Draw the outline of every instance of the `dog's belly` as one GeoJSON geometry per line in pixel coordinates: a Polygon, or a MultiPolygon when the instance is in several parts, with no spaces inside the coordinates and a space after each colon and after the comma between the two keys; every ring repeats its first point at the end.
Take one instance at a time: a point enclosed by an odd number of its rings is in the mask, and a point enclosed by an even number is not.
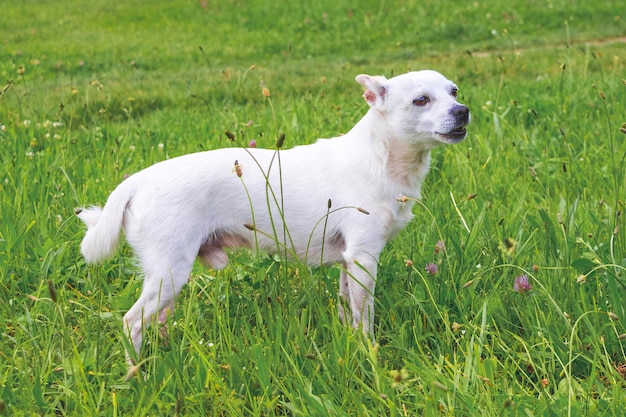
{"type": "Polygon", "coordinates": [[[215,269],[222,269],[227,265],[228,256],[225,250],[230,249],[246,248],[254,250],[262,250],[272,253],[278,253],[292,259],[296,258],[300,261],[314,266],[342,261],[342,254],[345,247],[345,242],[341,233],[329,233],[325,238],[323,243],[311,240],[307,246],[294,247],[293,242],[285,241],[277,236],[273,237],[257,234],[252,231],[246,234],[232,233],[220,231],[213,234],[202,243],[198,252],[198,257],[205,266],[215,269]]]}

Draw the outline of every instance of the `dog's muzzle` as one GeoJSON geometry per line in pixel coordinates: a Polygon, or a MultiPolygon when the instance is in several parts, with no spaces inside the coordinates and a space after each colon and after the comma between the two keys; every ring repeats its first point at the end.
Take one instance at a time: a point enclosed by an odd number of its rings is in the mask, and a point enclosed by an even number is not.
{"type": "Polygon", "coordinates": [[[449,143],[455,143],[464,139],[467,134],[466,126],[470,123],[470,110],[466,105],[457,104],[449,110],[450,115],[454,118],[455,123],[452,129],[446,133],[438,132],[439,136],[445,141],[449,143]]]}
{"type": "Polygon", "coordinates": [[[455,117],[458,123],[465,125],[469,124],[469,120],[470,112],[468,107],[464,105],[456,105],[450,109],[450,114],[455,117]]]}

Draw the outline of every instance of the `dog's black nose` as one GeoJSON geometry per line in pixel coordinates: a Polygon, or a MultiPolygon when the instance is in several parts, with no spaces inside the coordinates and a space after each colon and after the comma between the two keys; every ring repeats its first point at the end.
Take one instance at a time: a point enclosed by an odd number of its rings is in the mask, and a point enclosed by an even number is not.
{"type": "Polygon", "coordinates": [[[469,114],[469,109],[467,106],[458,104],[460,105],[456,105],[450,109],[450,112],[458,121],[465,122],[468,120],[469,114]]]}

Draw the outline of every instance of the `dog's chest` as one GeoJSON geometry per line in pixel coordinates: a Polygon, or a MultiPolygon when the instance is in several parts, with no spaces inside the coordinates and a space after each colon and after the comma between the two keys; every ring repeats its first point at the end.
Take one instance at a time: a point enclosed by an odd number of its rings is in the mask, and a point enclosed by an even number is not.
{"type": "Polygon", "coordinates": [[[391,221],[389,222],[388,235],[388,239],[396,237],[408,224],[413,218],[412,209],[413,204],[409,202],[404,203],[396,201],[392,211],[393,213],[391,221]]]}

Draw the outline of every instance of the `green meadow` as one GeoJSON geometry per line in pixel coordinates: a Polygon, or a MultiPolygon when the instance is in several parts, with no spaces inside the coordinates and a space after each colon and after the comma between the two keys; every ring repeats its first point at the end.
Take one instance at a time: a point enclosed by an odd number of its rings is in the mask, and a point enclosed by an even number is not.
{"type": "Polygon", "coordinates": [[[4,0],[0,12],[0,320],[0,416],[160,416],[183,415],[256,416],[624,416],[626,408],[626,166],[626,18],[623,0],[588,2],[570,0],[384,1],[318,1],[314,2],[216,1],[4,0]],[[74,208],[101,203],[124,177],[171,156],[228,146],[247,146],[254,139],[258,147],[273,148],[283,133],[286,148],[347,132],[369,109],[354,78],[359,73],[394,75],[425,68],[438,70],[459,85],[459,100],[471,108],[473,120],[463,143],[433,150],[432,166],[412,223],[388,245],[380,259],[376,298],[376,344],[340,323],[337,315],[339,267],[311,268],[273,256],[238,250],[224,270],[212,271],[197,265],[169,320],[169,336],[151,328],[146,334],[140,374],[126,382],[122,317],[138,296],[142,282],[127,244],[102,265],[86,265],[78,250],[85,230],[74,208]]]}

